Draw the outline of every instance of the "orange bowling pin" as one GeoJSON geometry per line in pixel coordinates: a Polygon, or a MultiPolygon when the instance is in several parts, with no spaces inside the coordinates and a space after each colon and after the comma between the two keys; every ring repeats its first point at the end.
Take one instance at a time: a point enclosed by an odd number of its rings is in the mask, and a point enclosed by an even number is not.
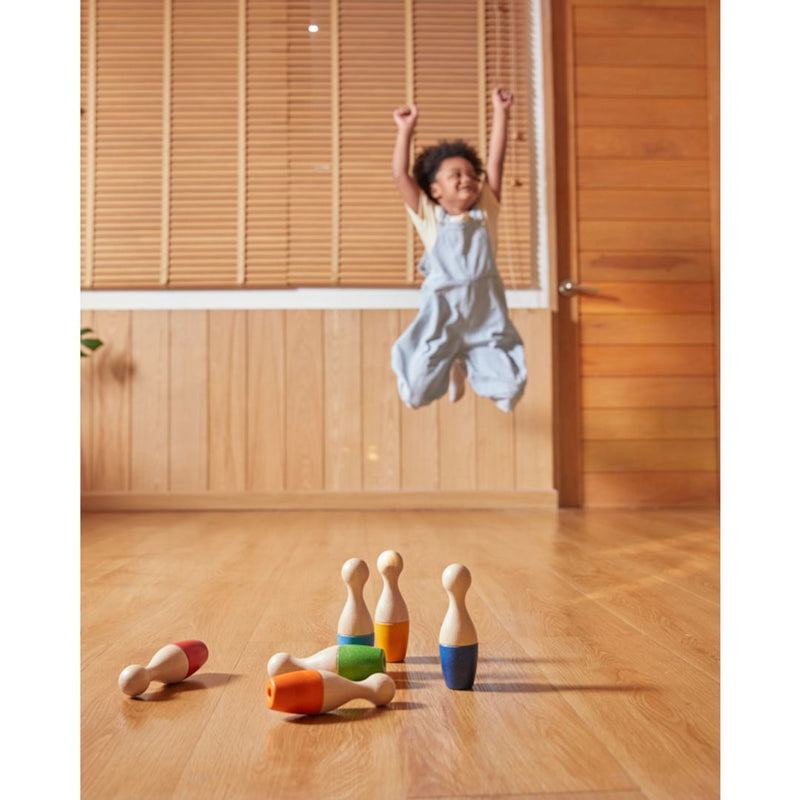
{"type": "Polygon", "coordinates": [[[407,607],[398,585],[399,576],[403,568],[403,559],[397,551],[387,550],[380,554],[377,561],[377,567],[383,579],[383,588],[375,612],[375,645],[385,650],[387,662],[401,662],[405,659],[409,633],[409,615],[407,607]]]}
{"type": "Polygon", "coordinates": [[[354,699],[366,699],[378,706],[386,705],[393,699],[396,689],[395,684],[391,677],[384,673],[376,673],[361,681],[352,681],[330,671],[313,669],[284,673],[269,679],[266,687],[265,698],[268,707],[273,710],[301,714],[320,714],[334,709],[354,699]]]}

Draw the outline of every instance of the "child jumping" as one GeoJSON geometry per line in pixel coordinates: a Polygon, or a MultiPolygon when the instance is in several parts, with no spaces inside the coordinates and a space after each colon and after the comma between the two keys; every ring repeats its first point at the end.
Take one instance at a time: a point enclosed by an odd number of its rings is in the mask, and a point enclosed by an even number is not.
{"type": "Polygon", "coordinates": [[[509,317],[503,285],[495,263],[497,228],[509,112],[514,96],[498,86],[492,96],[494,114],[484,184],[480,183],[484,165],[474,149],[462,140],[443,141],[422,151],[414,162],[413,176],[409,174],[409,145],[418,114],[416,107],[401,106],[393,111],[397,135],[392,165],[393,179],[425,248],[419,268],[425,279],[421,287],[421,307],[417,316],[392,347],[392,368],[397,376],[399,395],[410,409],[427,405],[448,392],[453,403],[462,397],[466,378],[476,393],[490,399],[502,410],[510,413],[524,392],[527,376],[522,340],[509,317]]]}

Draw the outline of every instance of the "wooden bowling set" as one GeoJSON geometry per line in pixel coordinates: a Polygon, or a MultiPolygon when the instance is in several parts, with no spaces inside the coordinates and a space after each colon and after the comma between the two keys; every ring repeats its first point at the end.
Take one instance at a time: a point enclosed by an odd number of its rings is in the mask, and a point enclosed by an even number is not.
{"type": "MultiPolygon", "coordinates": [[[[386,664],[405,660],[409,634],[409,613],[399,587],[399,578],[404,562],[398,551],[386,550],[378,556],[377,565],[383,584],[373,620],[363,596],[370,569],[362,559],[352,558],[345,562],[340,572],[348,594],[337,624],[337,643],[308,656],[299,657],[283,651],[275,654],[268,660],[265,702],[271,710],[297,714],[322,714],[355,699],[364,699],[380,707],[392,702],[396,689],[395,682],[386,672],[386,664]]],[[[466,594],[471,584],[471,575],[466,565],[455,563],[447,566],[442,575],[442,584],[448,597],[448,607],[439,633],[439,654],[445,684],[451,690],[470,690],[474,684],[478,658],[478,640],[475,627],[466,607],[466,594]]],[[[200,640],[185,640],[166,645],[157,651],[146,667],[134,664],[124,668],[118,679],[119,688],[131,698],[142,695],[153,681],[172,684],[185,680],[207,662],[208,647],[200,640]]]]}

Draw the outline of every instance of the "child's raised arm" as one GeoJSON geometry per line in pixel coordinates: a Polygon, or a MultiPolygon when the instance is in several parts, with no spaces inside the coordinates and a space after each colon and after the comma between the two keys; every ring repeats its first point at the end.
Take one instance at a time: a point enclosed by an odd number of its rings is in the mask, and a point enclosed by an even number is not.
{"type": "Polygon", "coordinates": [[[500,199],[507,137],[508,121],[510,108],[513,103],[513,94],[499,86],[492,92],[493,114],[493,120],[486,169],[486,181],[498,199],[500,199]]]}
{"type": "Polygon", "coordinates": [[[395,109],[393,113],[394,120],[397,127],[397,135],[392,163],[392,176],[396,186],[403,200],[414,212],[418,212],[420,197],[420,189],[416,182],[409,173],[409,152],[411,138],[418,114],[416,106],[402,106],[395,109]]]}

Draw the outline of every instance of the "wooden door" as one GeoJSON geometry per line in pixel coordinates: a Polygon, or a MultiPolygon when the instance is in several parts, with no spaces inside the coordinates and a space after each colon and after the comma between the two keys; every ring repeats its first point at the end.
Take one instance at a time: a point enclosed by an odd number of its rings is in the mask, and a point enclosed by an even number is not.
{"type": "Polygon", "coordinates": [[[560,299],[556,325],[558,437],[557,480],[561,505],[715,505],[718,501],[718,465],[719,131],[719,0],[566,0],[552,3],[559,279],[595,290],[560,299]]]}

